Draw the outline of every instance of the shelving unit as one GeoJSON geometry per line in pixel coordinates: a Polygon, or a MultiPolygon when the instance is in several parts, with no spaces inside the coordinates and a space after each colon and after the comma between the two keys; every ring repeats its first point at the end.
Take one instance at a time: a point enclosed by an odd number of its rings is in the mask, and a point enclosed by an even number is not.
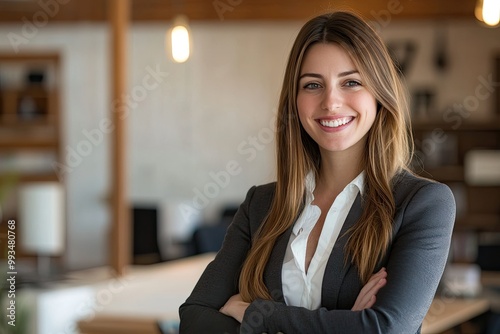
{"type": "Polygon", "coordinates": [[[489,122],[477,123],[464,122],[459,126],[443,123],[413,123],[413,132],[419,156],[423,164],[423,168],[419,172],[422,176],[429,177],[449,185],[454,192],[457,202],[457,213],[456,230],[492,231],[500,232],[500,184],[496,183],[489,185],[474,185],[467,182],[465,175],[466,171],[465,160],[467,153],[476,150],[500,150],[500,118],[495,118],[489,122]]]}
{"type": "MultiPolygon", "coordinates": [[[[500,152],[500,116],[487,122],[477,123],[463,121],[460,125],[435,122],[431,123],[413,123],[413,132],[417,153],[414,169],[422,176],[434,179],[448,185],[453,192],[457,203],[457,214],[452,245],[453,262],[475,263],[481,264],[484,260],[478,257],[481,248],[500,247],[500,182],[494,180],[485,184],[477,184],[468,180],[467,175],[467,154],[476,150],[483,150],[500,152]],[[485,235],[489,238],[497,241],[482,246],[481,241],[485,235]]],[[[492,256],[488,255],[488,262],[492,256]]]]}
{"type": "Polygon", "coordinates": [[[29,180],[48,181],[59,181],[58,175],[50,162],[59,161],[61,148],[60,133],[59,94],[58,84],[60,61],[59,54],[40,54],[35,53],[19,55],[0,54],[0,162],[0,177],[8,173],[15,173],[21,181],[29,180]],[[36,161],[36,157],[45,157],[41,161],[45,161],[45,166],[38,162],[35,166],[29,164],[30,161],[36,161]]]}
{"type": "MultiPolygon", "coordinates": [[[[24,183],[41,182],[64,182],[54,168],[54,162],[61,161],[61,144],[59,94],[60,56],[56,53],[40,53],[10,54],[0,53],[0,187],[4,187],[8,183],[14,182],[14,187],[8,191],[6,200],[2,204],[2,219],[15,219],[18,229],[23,223],[15,218],[18,213],[17,188],[24,183]]],[[[19,243],[16,248],[16,258],[30,258],[33,254],[24,251],[19,243]]],[[[3,244],[6,233],[5,229],[7,224],[0,224],[0,238],[3,244]]],[[[6,256],[2,250],[0,258],[6,256]]],[[[16,237],[20,239],[19,232],[16,237]]]]}

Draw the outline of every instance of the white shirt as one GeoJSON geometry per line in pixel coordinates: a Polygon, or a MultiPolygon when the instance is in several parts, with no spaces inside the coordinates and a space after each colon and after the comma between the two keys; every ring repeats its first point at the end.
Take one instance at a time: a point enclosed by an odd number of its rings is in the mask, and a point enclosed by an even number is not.
{"type": "Polygon", "coordinates": [[[363,170],[354,180],[350,182],[336,198],[328,212],[319,239],[317,247],[306,274],[305,265],[306,248],[309,235],[321,215],[321,211],[318,206],[311,204],[314,199],[315,180],[314,173],[310,172],[306,178],[306,201],[304,209],[294,225],[287,248],[282,269],[282,286],[286,305],[303,307],[313,310],[319,308],[321,304],[321,292],[323,277],[328,259],[350,209],[359,193],[363,194],[365,174],[363,170]]]}

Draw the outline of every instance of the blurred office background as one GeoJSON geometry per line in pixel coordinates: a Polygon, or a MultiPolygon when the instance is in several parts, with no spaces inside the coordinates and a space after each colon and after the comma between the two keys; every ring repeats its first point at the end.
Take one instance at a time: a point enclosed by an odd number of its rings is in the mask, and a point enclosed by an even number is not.
{"type": "MultiPolygon", "coordinates": [[[[125,90],[117,97],[112,94],[116,79],[111,18],[115,1],[51,0],[26,1],[0,0],[0,186],[2,262],[8,258],[8,227],[16,226],[16,261],[19,287],[43,289],[49,281],[73,279],[104,282],[94,270],[106,268],[121,275],[120,264],[156,265],[218,249],[231,218],[250,186],[274,181],[274,120],[287,57],[295,36],[306,19],[330,9],[354,9],[373,24],[388,45],[404,76],[411,98],[413,126],[417,153],[413,166],[418,173],[449,184],[456,197],[458,212],[450,260],[451,299],[476,298],[482,294],[481,277],[488,277],[488,285],[500,285],[498,278],[500,243],[500,29],[494,19],[500,15],[500,1],[452,0],[435,1],[385,0],[332,3],[328,1],[144,0],[127,1],[131,13],[123,33],[126,50],[122,53],[125,90]],[[114,174],[125,172],[123,188],[128,219],[117,220],[111,208],[115,194],[114,174]],[[187,27],[189,54],[187,59],[173,59],[171,42],[183,34],[172,37],[171,30],[177,24],[187,27]],[[122,166],[113,164],[115,124],[112,113],[119,109],[125,137],[117,143],[124,151],[122,166]],[[126,224],[125,235],[117,236],[116,225],[126,224]],[[117,238],[127,245],[115,248],[117,238]],[[484,4],[494,7],[481,13],[484,4]],[[88,273],[75,279],[73,273],[88,273]],[[46,275],[45,283],[40,283],[40,275],[46,275]]],[[[464,333],[492,330],[495,301],[484,305],[473,320],[453,328],[464,333]]],[[[49,333],[50,324],[43,324],[43,314],[27,322],[36,333],[49,333]]],[[[84,300],[96,290],[76,288],[74,298],[59,296],[71,305],[71,300],[84,300]]],[[[181,42],[178,57],[187,56],[181,42]]],[[[77,332],[76,326],[66,327],[65,332],[77,332]]],[[[36,291],[29,298],[43,300],[36,291]]],[[[81,320],[75,315],[67,315],[73,321],[81,320]]]]}

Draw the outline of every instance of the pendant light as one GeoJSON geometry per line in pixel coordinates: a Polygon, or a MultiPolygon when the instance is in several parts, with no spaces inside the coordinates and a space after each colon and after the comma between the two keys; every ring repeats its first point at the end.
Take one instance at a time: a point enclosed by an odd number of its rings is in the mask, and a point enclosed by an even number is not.
{"type": "Polygon", "coordinates": [[[477,19],[485,24],[490,27],[495,27],[499,25],[500,21],[500,0],[477,0],[475,10],[475,15],[477,19]]]}
{"type": "MultiPolygon", "coordinates": [[[[167,52],[173,61],[177,63],[184,63],[189,59],[191,52],[191,31],[189,25],[188,18],[183,15],[178,15],[174,17],[171,28],[168,30],[166,38],[166,46],[167,52]]],[[[173,8],[175,13],[180,13],[183,5],[181,0],[177,0],[173,2],[173,8]]]]}
{"type": "Polygon", "coordinates": [[[188,60],[190,56],[191,50],[191,34],[187,18],[184,16],[177,16],[174,20],[172,27],[169,31],[170,41],[170,45],[171,55],[173,60],[178,63],[182,63],[188,60]]]}

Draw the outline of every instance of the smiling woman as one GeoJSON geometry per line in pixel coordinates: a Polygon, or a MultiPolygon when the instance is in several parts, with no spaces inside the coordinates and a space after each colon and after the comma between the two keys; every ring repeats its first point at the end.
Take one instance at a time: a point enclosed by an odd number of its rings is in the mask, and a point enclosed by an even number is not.
{"type": "Polygon", "coordinates": [[[455,203],[450,189],[445,185],[415,176],[407,168],[411,154],[406,94],[394,64],[379,36],[366,22],[349,12],[336,12],[315,17],[304,25],[296,39],[289,57],[279,103],[276,131],[277,159],[277,182],[251,188],[229,228],[222,248],[206,269],[190,296],[180,308],[181,333],[408,333],[420,333],[421,324],[434,296],[446,262],[455,215],[455,203]]]}
{"type": "Polygon", "coordinates": [[[352,150],[363,150],[366,142],[366,135],[374,122],[376,111],[376,101],[372,93],[364,86],[359,73],[347,53],[337,44],[321,44],[312,45],[307,52],[302,66],[297,97],[297,107],[300,120],[305,130],[319,146],[323,157],[335,151],[344,151],[346,155],[352,150]]]}

